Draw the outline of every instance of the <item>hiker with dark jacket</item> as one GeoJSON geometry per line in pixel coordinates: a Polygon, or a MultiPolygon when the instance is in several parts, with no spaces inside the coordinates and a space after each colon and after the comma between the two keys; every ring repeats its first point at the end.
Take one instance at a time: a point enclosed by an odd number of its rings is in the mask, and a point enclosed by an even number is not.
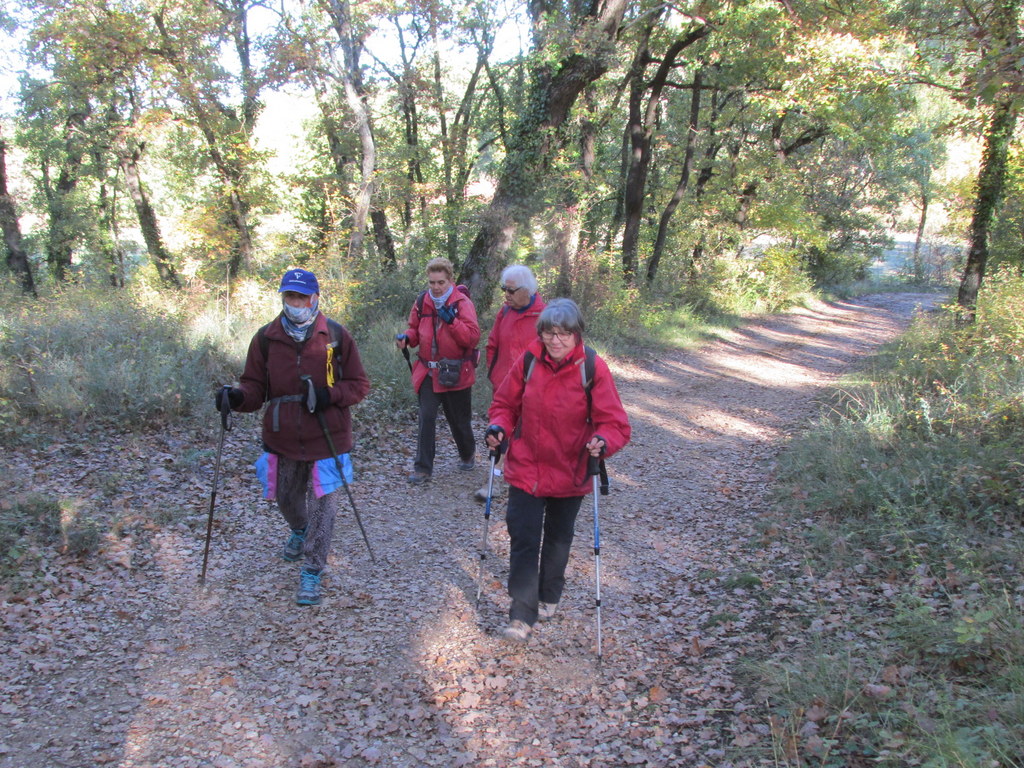
{"type": "Polygon", "coordinates": [[[232,410],[251,413],[268,404],[263,414],[262,437],[265,451],[255,465],[267,499],[275,498],[291,532],[281,556],[288,561],[303,560],[296,603],[303,606],[321,603],[321,575],[327,563],[337,509],[337,491],[342,488],[342,478],[319,419],[320,414],[344,469],[346,482],[351,482],[352,422],[350,408],[363,400],[371,387],[350,333],[319,311],[319,285],[314,273],[301,269],[286,271],[279,286],[283,307],[279,316],[255,335],[249,345],[244,371],[237,387],[225,388],[217,392],[216,404],[219,410],[225,390],[232,410]],[[311,377],[315,397],[309,398],[309,386],[301,377],[311,377]]]}
{"type": "MultiPolygon", "coordinates": [[[[517,264],[506,267],[501,274],[501,287],[505,300],[497,315],[486,344],[486,358],[488,375],[492,388],[492,392],[496,392],[510,369],[519,361],[529,344],[537,339],[536,323],[546,304],[539,293],[536,279],[529,267],[517,264]]],[[[475,492],[476,500],[486,501],[488,486],[486,485],[475,492]]],[[[494,465],[497,469],[500,458],[494,465]]]]}
{"type": "Polygon", "coordinates": [[[476,347],[481,337],[475,307],[467,295],[453,283],[453,265],[446,257],[432,259],[426,267],[429,288],[417,298],[410,311],[406,330],[395,337],[398,349],[419,348],[410,374],[413,388],[417,392],[419,405],[417,448],[413,469],[407,480],[416,486],[427,481],[432,477],[436,448],[436,423],[439,406],[443,409],[459,454],[459,469],[470,472],[475,466],[475,445],[471,424],[472,408],[471,401],[472,387],[475,381],[476,347]]]}
{"type": "Polygon", "coordinates": [[[508,625],[501,631],[504,639],[526,643],[536,621],[554,618],[562,594],[577,514],[593,483],[588,475],[588,457],[611,456],[628,444],[632,430],[607,364],[594,353],[588,379],[587,350],[583,343],[584,322],[578,306],[570,299],[555,299],[542,311],[537,323],[537,337],[528,348],[527,357],[511,368],[495,394],[489,413],[490,424],[484,436],[488,448],[495,449],[507,439],[505,477],[510,487],[505,520],[510,538],[510,567],[507,587],[511,600],[508,625]]]}

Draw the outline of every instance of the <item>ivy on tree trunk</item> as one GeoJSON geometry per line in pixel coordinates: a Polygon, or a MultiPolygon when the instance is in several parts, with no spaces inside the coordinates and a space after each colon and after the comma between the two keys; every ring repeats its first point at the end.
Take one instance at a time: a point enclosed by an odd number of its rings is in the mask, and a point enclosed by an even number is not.
{"type": "Polygon", "coordinates": [[[1003,94],[993,106],[979,176],[970,229],[967,259],[958,292],[957,303],[960,308],[959,319],[960,323],[971,323],[975,320],[978,294],[984,276],[988,253],[988,236],[995,210],[1003,193],[1009,149],[1017,120],[1017,108],[1011,94],[1003,94]]]}

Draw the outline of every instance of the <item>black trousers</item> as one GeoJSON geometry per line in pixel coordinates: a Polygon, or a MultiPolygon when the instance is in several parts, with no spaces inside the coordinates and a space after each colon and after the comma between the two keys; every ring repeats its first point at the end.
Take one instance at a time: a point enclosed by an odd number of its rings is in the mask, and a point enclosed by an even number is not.
{"type": "Polygon", "coordinates": [[[432,475],[436,449],[436,421],[439,407],[443,407],[444,413],[462,461],[470,461],[475,455],[476,449],[471,425],[472,411],[471,399],[472,387],[438,393],[433,392],[432,379],[428,377],[422,382],[418,395],[419,409],[417,452],[413,470],[432,475]]]}
{"type": "Polygon", "coordinates": [[[508,589],[511,600],[508,619],[523,621],[531,626],[536,623],[538,615],[538,602],[559,603],[565,585],[565,573],[573,540],[575,522],[583,500],[582,496],[562,498],[556,497],[535,497],[516,487],[510,486],[506,517],[506,523],[510,539],[510,566],[508,589]]]}

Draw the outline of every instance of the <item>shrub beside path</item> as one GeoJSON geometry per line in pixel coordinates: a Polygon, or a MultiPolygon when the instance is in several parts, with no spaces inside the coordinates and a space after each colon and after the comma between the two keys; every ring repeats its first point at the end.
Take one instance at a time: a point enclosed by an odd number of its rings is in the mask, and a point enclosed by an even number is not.
{"type": "Polygon", "coordinates": [[[932,294],[884,294],[822,304],[753,322],[695,350],[612,367],[635,430],[632,444],[609,463],[612,494],[600,498],[603,660],[596,662],[591,498],[584,500],[568,574],[568,586],[558,618],[538,626],[527,647],[510,647],[494,635],[505,619],[508,545],[501,503],[494,503],[480,609],[474,609],[484,508],[470,498],[486,474],[457,472],[455,451],[443,440],[433,482],[423,490],[405,485],[413,427],[397,434],[363,428],[355,458],[360,477],[353,491],[379,563],[371,564],[346,501],[335,531],[335,549],[322,607],[300,608],[293,604],[298,568],[277,558],[287,532],[276,511],[260,500],[250,466],[259,451],[256,417],[242,416],[226,438],[206,589],[198,585],[212,474],[215,413],[206,431],[171,430],[143,437],[66,434],[55,442],[8,450],[5,462],[14,497],[39,492],[66,498],[66,514],[115,514],[124,520],[95,560],[52,559],[45,577],[4,595],[0,665],[0,767],[244,768],[356,766],[759,766],[758,755],[771,755],[764,700],[743,681],[743,662],[781,655],[808,639],[797,610],[801,602],[835,598],[836,585],[803,569],[801,554],[774,531],[768,497],[775,458],[786,439],[810,419],[832,383],[905,328],[915,310],[938,303],[932,294]]]}

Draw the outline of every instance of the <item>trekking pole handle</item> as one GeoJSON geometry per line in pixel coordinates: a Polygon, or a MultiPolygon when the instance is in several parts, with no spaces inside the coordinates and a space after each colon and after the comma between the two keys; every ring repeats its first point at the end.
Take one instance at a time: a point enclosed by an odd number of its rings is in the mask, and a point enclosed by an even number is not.
{"type": "Polygon", "coordinates": [[[307,374],[302,374],[299,379],[307,386],[305,405],[310,413],[314,413],[316,409],[316,401],[317,401],[315,388],[311,376],[307,374]]]}
{"type": "Polygon", "coordinates": [[[395,340],[405,342],[405,345],[401,346],[400,350],[406,361],[411,373],[412,371],[412,366],[411,359],[407,344],[407,335],[404,333],[400,333],[395,335],[395,340]]]}
{"type": "Polygon", "coordinates": [[[229,397],[230,392],[232,388],[230,385],[223,385],[222,389],[222,393],[220,401],[220,411],[222,427],[225,432],[231,429],[230,419],[231,407],[229,397]]]}
{"type": "Polygon", "coordinates": [[[597,476],[600,472],[600,458],[592,455],[588,455],[587,466],[587,476],[597,476]]]}

